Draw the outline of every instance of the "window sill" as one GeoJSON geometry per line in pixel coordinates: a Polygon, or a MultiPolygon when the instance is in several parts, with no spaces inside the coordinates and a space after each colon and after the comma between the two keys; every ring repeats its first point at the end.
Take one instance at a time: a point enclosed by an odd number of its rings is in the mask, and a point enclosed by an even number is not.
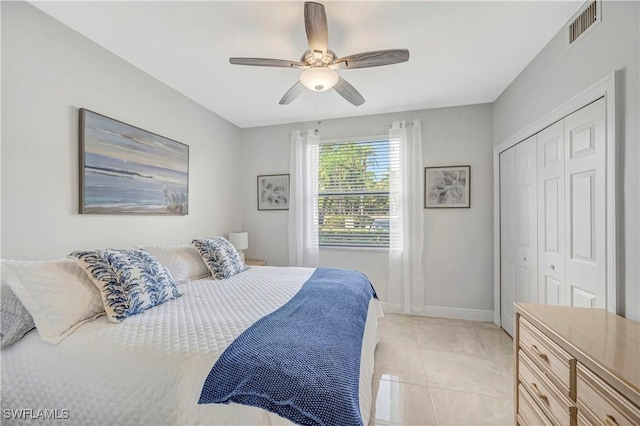
{"type": "Polygon", "coordinates": [[[349,252],[362,252],[383,253],[389,253],[389,247],[350,247],[328,246],[319,246],[319,251],[326,251],[349,252]]]}

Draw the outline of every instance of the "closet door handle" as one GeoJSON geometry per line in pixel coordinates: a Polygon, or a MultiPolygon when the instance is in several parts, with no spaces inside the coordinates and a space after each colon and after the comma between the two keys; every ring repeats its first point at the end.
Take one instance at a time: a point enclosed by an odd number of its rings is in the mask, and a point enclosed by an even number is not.
{"type": "Polygon", "coordinates": [[[524,257],[522,258],[525,263],[527,260],[527,259],[528,258],[524,257]]]}
{"type": "Polygon", "coordinates": [[[555,265],[551,264],[549,266],[550,271],[551,270],[555,270],[555,265]]]}

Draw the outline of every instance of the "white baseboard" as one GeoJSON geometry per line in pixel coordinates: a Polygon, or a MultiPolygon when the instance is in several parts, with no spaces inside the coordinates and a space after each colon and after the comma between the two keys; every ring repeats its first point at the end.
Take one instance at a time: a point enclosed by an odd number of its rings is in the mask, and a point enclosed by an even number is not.
{"type": "Polygon", "coordinates": [[[460,308],[436,306],[424,306],[424,307],[422,312],[404,312],[401,305],[397,305],[386,302],[382,302],[381,304],[385,314],[409,314],[414,315],[435,317],[440,318],[457,319],[488,322],[493,322],[493,318],[494,312],[489,310],[483,310],[460,308]]]}
{"type": "Polygon", "coordinates": [[[404,313],[401,305],[397,305],[386,302],[381,302],[381,306],[385,314],[397,314],[404,313]]]}
{"type": "Polygon", "coordinates": [[[460,308],[433,306],[424,306],[423,315],[442,318],[469,320],[474,321],[493,322],[493,318],[494,312],[491,310],[484,310],[460,308]]]}

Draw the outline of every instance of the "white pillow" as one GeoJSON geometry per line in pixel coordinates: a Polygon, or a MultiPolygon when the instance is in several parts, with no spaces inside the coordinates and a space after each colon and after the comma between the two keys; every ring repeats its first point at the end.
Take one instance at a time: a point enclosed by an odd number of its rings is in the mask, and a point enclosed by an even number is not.
{"type": "Polygon", "coordinates": [[[144,246],[139,248],[145,250],[158,259],[158,261],[168,269],[177,284],[182,284],[191,279],[199,279],[210,275],[209,271],[195,247],[187,243],[186,244],[155,246],[144,246]]]}
{"type": "Polygon", "coordinates": [[[32,316],[39,334],[43,340],[51,344],[57,344],[81,325],[96,318],[105,312],[99,292],[86,273],[77,263],[74,259],[64,259],[52,261],[26,261],[2,260],[1,265],[2,280],[10,287],[32,316]]]}

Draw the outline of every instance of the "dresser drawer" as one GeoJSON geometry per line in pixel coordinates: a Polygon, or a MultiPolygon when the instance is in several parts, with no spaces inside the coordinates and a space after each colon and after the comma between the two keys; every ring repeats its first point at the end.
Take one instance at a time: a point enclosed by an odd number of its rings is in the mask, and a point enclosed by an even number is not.
{"type": "Polygon", "coordinates": [[[526,389],[520,384],[518,387],[518,414],[522,420],[518,420],[522,425],[531,426],[554,426],[537,404],[533,400],[526,389]]]}
{"type": "Polygon", "coordinates": [[[589,421],[595,425],[616,426],[635,426],[640,425],[640,409],[619,393],[604,381],[582,365],[578,365],[577,374],[577,402],[579,410],[585,417],[589,421]]]}
{"type": "Polygon", "coordinates": [[[527,420],[523,419],[521,415],[519,414],[518,413],[516,417],[517,421],[516,426],[529,426],[530,423],[527,420]]]}
{"type": "Polygon", "coordinates": [[[562,390],[563,394],[572,399],[576,397],[571,393],[572,388],[571,383],[572,372],[575,371],[576,359],[536,329],[526,319],[520,318],[520,347],[526,351],[541,369],[544,375],[551,380],[557,383],[562,390]]]}
{"type": "Polygon", "coordinates": [[[521,349],[518,354],[518,362],[519,380],[522,385],[528,390],[538,406],[547,414],[553,424],[576,426],[577,409],[570,400],[559,391],[550,380],[545,377],[542,372],[528,357],[521,349]]]}
{"type": "Polygon", "coordinates": [[[591,422],[584,416],[583,411],[582,412],[579,408],[578,411],[577,422],[577,426],[597,426],[591,422]]]}

